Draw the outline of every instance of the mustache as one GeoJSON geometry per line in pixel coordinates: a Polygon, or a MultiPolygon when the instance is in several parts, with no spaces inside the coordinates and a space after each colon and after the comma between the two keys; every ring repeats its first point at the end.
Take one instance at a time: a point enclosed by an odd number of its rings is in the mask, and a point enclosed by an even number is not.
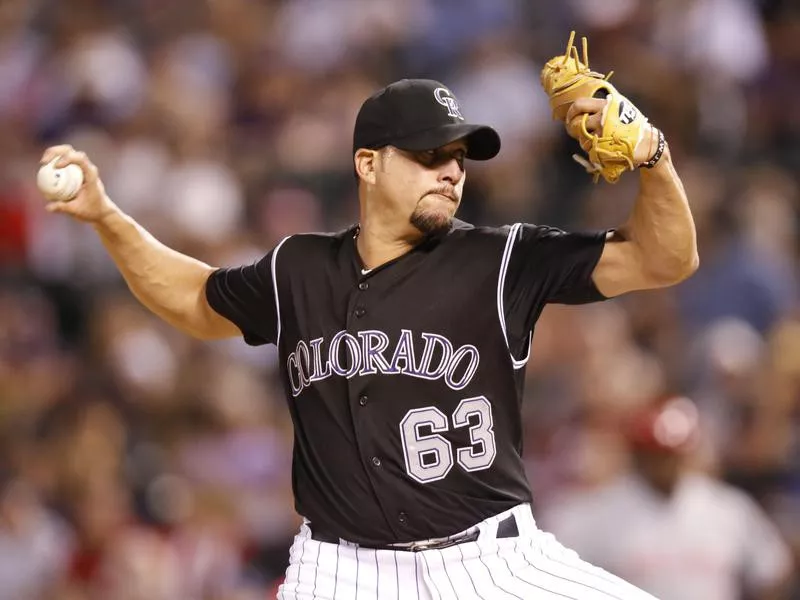
{"type": "Polygon", "coordinates": [[[457,203],[461,200],[460,199],[453,188],[444,186],[446,187],[440,187],[429,190],[423,194],[423,197],[428,195],[435,194],[441,195],[446,197],[457,203]]]}

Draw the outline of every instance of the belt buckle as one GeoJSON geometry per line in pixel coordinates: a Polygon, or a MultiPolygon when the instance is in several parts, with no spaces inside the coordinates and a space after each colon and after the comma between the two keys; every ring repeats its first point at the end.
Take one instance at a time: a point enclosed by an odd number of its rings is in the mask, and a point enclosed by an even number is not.
{"type": "Polygon", "coordinates": [[[435,548],[438,542],[428,541],[416,541],[411,543],[407,546],[406,550],[412,552],[418,552],[426,550],[435,548]]]}
{"type": "Polygon", "coordinates": [[[477,540],[479,535],[478,531],[467,533],[457,537],[445,538],[411,542],[402,549],[413,552],[418,552],[431,549],[442,549],[465,543],[471,542],[477,540]]]}
{"type": "Polygon", "coordinates": [[[413,552],[417,552],[433,548],[438,544],[442,542],[442,540],[421,540],[423,541],[404,542],[397,543],[389,545],[389,549],[413,552]]]}

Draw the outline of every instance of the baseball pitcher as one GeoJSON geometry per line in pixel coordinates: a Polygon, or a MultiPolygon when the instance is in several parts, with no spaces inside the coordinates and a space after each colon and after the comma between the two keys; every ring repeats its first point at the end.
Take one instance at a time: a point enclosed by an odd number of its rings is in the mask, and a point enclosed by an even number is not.
{"type": "Polygon", "coordinates": [[[672,285],[689,276],[698,266],[693,219],[663,134],[601,75],[589,70],[586,52],[581,60],[570,42],[567,53],[548,62],[541,76],[555,113],[586,154],[578,157],[593,176],[613,182],[628,171],[637,171],[641,186],[629,219],[611,232],[570,233],[546,226],[521,223],[496,228],[475,226],[456,219],[470,160],[489,160],[500,151],[500,137],[491,127],[472,124],[450,88],[433,80],[399,80],[364,101],[354,127],[353,166],[358,182],[359,222],[339,233],[289,235],[253,265],[217,269],[163,246],[117,207],[105,193],[96,169],[85,155],[66,145],[47,149],[41,161],[82,167],[84,183],[75,200],[50,202],[48,209],[91,223],[135,295],[150,310],[184,332],[202,339],[242,336],[249,345],[276,344],[280,359],[280,375],[294,426],[293,484],[296,508],[305,520],[290,550],[290,561],[279,599],[504,600],[508,599],[653,600],[647,593],[583,561],[537,527],[522,461],[520,404],[533,327],[546,303],[588,303],[633,291],[672,285]]]}

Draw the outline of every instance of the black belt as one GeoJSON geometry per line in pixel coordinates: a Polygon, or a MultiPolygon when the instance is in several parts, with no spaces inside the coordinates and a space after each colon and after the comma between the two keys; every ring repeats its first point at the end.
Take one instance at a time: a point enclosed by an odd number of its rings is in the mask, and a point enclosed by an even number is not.
{"type": "MultiPolygon", "coordinates": [[[[377,546],[367,546],[359,545],[359,547],[378,550],[386,550],[415,552],[432,549],[440,549],[477,540],[480,533],[477,529],[469,533],[439,540],[414,542],[377,546]]],[[[515,518],[513,514],[498,522],[496,539],[513,538],[519,536],[519,529],[515,518]]],[[[318,528],[308,524],[311,531],[311,539],[318,542],[340,544],[340,537],[322,528],[318,528]]]]}

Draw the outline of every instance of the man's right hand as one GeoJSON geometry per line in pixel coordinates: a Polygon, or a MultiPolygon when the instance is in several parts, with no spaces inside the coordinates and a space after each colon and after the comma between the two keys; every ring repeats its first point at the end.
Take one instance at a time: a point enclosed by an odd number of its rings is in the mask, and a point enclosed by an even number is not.
{"type": "Polygon", "coordinates": [[[40,161],[43,165],[57,158],[55,166],[61,168],[74,163],[82,169],[84,181],[76,197],[69,201],[52,201],[47,204],[46,209],[52,213],[64,213],[78,220],[91,223],[98,223],[118,210],[116,206],[106,194],[103,184],[99,177],[97,168],[88,158],[85,153],[77,151],[71,145],[59,145],[46,148],[40,161]]]}

